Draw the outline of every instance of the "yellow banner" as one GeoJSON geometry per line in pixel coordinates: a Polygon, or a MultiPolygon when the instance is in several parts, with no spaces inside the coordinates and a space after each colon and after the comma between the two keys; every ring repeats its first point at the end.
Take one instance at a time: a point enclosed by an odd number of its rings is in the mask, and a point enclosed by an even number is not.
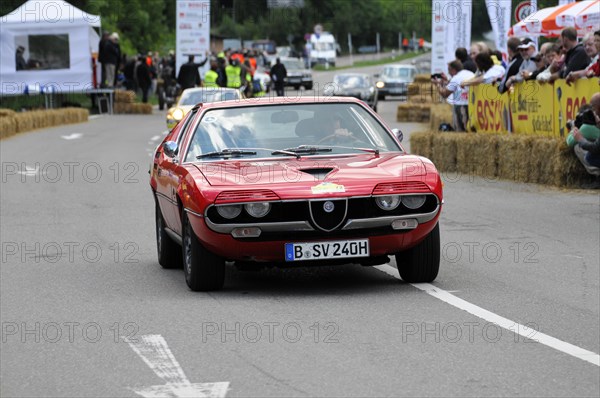
{"type": "Polygon", "coordinates": [[[498,133],[507,132],[508,126],[510,122],[510,111],[508,105],[508,94],[500,94],[496,86],[484,84],[470,87],[469,94],[469,123],[477,132],[490,133],[498,133]]]}
{"type": "Polygon", "coordinates": [[[554,116],[554,105],[553,98],[554,86],[550,84],[539,83],[535,81],[526,81],[515,85],[511,98],[510,106],[512,115],[513,125],[513,131],[517,134],[539,135],[546,136],[553,136],[555,127],[554,116]]]}
{"type": "Polygon", "coordinates": [[[564,80],[558,80],[554,83],[525,82],[514,85],[512,90],[502,95],[498,93],[496,85],[481,85],[469,87],[469,125],[478,132],[485,133],[510,133],[562,137],[569,133],[566,129],[567,120],[573,120],[582,105],[589,103],[592,95],[600,91],[599,78],[581,79],[569,86],[564,80]]]}
{"type": "Polygon", "coordinates": [[[592,95],[600,91],[600,87],[598,83],[598,77],[591,79],[584,79],[578,80],[573,84],[569,85],[563,80],[556,81],[554,85],[554,94],[555,124],[554,130],[557,136],[563,137],[568,134],[566,123],[570,120],[574,120],[580,107],[590,102],[592,95]]]}

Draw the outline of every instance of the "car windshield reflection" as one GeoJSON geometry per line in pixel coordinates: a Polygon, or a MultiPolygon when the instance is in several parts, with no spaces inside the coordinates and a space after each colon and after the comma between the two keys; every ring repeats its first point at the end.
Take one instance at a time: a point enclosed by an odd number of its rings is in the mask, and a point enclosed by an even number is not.
{"type": "Polygon", "coordinates": [[[350,103],[338,103],[336,104],[298,104],[263,106],[248,106],[209,110],[203,116],[196,128],[187,149],[185,161],[213,161],[219,158],[219,153],[223,153],[222,159],[230,159],[232,150],[245,150],[243,159],[285,157],[283,150],[304,156],[318,156],[365,153],[398,152],[402,150],[390,133],[373,115],[358,104],[350,103]],[[291,148],[326,148],[322,150],[296,151],[291,148]],[[217,155],[202,156],[208,153],[217,155]]]}

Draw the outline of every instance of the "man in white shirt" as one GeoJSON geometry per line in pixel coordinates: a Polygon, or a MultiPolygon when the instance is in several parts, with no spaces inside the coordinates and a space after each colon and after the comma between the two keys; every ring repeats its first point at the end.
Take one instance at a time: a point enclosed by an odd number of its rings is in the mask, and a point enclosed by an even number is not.
{"type": "Polygon", "coordinates": [[[448,70],[451,77],[449,81],[445,75],[440,78],[436,78],[432,79],[432,83],[436,85],[441,96],[447,99],[447,102],[453,106],[453,127],[455,131],[466,131],[468,120],[468,96],[469,92],[467,87],[461,87],[461,83],[466,80],[474,77],[474,73],[468,70],[464,69],[462,63],[458,60],[454,60],[448,64],[448,70]]]}

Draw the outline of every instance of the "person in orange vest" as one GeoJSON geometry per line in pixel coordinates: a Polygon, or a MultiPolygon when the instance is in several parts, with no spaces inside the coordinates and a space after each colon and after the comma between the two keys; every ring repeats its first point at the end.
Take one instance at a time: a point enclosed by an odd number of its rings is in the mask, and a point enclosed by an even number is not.
{"type": "Polygon", "coordinates": [[[404,37],[402,42],[403,50],[406,53],[408,50],[409,45],[409,41],[408,38],[404,37]]]}
{"type": "Polygon", "coordinates": [[[423,38],[419,38],[418,45],[419,51],[424,51],[424,40],[423,38]]]}
{"type": "Polygon", "coordinates": [[[237,60],[239,65],[243,65],[245,60],[243,54],[239,53],[240,52],[235,52],[230,56],[230,60],[234,60],[235,59],[237,60]]]}

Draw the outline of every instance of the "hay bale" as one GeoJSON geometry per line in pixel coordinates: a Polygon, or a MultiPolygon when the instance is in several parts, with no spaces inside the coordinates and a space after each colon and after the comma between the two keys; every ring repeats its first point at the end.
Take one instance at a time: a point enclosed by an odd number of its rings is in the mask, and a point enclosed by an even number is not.
{"type": "Polygon", "coordinates": [[[441,123],[447,123],[452,124],[452,119],[453,113],[452,106],[446,103],[439,104],[435,104],[431,105],[431,109],[429,121],[430,121],[430,127],[432,131],[437,131],[441,123]]]}
{"type": "Polygon", "coordinates": [[[408,119],[408,110],[409,108],[407,104],[399,104],[397,108],[397,113],[396,118],[397,116],[397,121],[407,121],[408,119]]]}
{"type": "Polygon", "coordinates": [[[416,83],[412,83],[408,85],[407,93],[409,97],[409,101],[410,99],[410,97],[413,96],[419,95],[420,91],[420,85],[416,83]]]}
{"type": "Polygon", "coordinates": [[[463,140],[465,134],[457,133],[442,133],[440,134],[435,134],[433,141],[433,152],[436,166],[445,171],[450,172],[457,172],[457,155],[461,140],[463,140]]]}
{"type": "Polygon", "coordinates": [[[433,146],[432,142],[434,134],[430,132],[416,132],[411,134],[410,139],[410,143],[411,153],[430,158],[431,156],[433,146]]]}
{"type": "Polygon", "coordinates": [[[589,174],[587,172],[584,167],[574,153],[573,149],[567,146],[563,139],[559,139],[557,158],[554,169],[555,181],[554,180],[555,185],[562,187],[579,188],[584,183],[588,183],[592,182],[594,178],[589,174]]]}
{"type": "Polygon", "coordinates": [[[16,113],[13,109],[0,108],[0,117],[4,117],[8,116],[11,117],[15,115],[16,113]]]}
{"type": "Polygon", "coordinates": [[[63,108],[65,109],[39,110],[16,113],[12,116],[5,116],[1,118],[0,128],[0,138],[5,138],[11,135],[22,132],[55,126],[71,123],[75,123],[87,121],[89,114],[86,109],[76,108],[63,108]]]}
{"type": "Polygon", "coordinates": [[[115,103],[113,109],[113,113],[118,114],[152,114],[152,105],[147,103],[115,103]]]}
{"type": "Polygon", "coordinates": [[[411,134],[411,152],[429,158],[436,166],[440,172],[457,172],[461,174],[476,175],[489,179],[498,178],[522,182],[531,182],[569,188],[579,188],[581,184],[593,181],[593,177],[588,174],[573,152],[565,143],[563,139],[532,136],[489,134],[420,132],[411,134]]]}
{"type": "Polygon", "coordinates": [[[136,95],[134,91],[127,90],[115,90],[114,93],[114,102],[117,103],[134,103],[136,98],[136,95]]]}
{"type": "Polygon", "coordinates": [[[7,115],[0,118],[0,139],[8,137],[17,133],[18,132],[17,128],[17,124],[14,116],[9,116],[7,115]]]}
{"type": "Polygon", "coordinates": [[[531,155],[533,143],[537,137],[531,136],[526,136],[508,135],[499,137],[498,144],[498,175],[500,178],[523,182],[536,182],[531,180],[536,177],[531,175],[531,155]]]}
{"type": "Polygon", "coordinates": [[[417,83],[431,83],[431,75],[427,74],[417,74],[414,79],[414,82],[417,83]]]}
{"type": "Polygon", "coordinates": [[[559,156],[562,140],[557,138],[537,137],[532,144],[530,158],[530,167],[529,174],[530,182],[533,182],[548,185],[555,185],[556,183],[557,174],[555,168],[559,161],[559,156]]]}
{"type": "Polygon", "coordinates": [[[500,136],[491,134],[487,135],[464,133],[454,133],[459,134],[464,138],[458,143],[457,150],[457,172],[470,176],[476,175],[489,179],[493,179],[497,177],[497,164],[498,140],[500,136]]]}

